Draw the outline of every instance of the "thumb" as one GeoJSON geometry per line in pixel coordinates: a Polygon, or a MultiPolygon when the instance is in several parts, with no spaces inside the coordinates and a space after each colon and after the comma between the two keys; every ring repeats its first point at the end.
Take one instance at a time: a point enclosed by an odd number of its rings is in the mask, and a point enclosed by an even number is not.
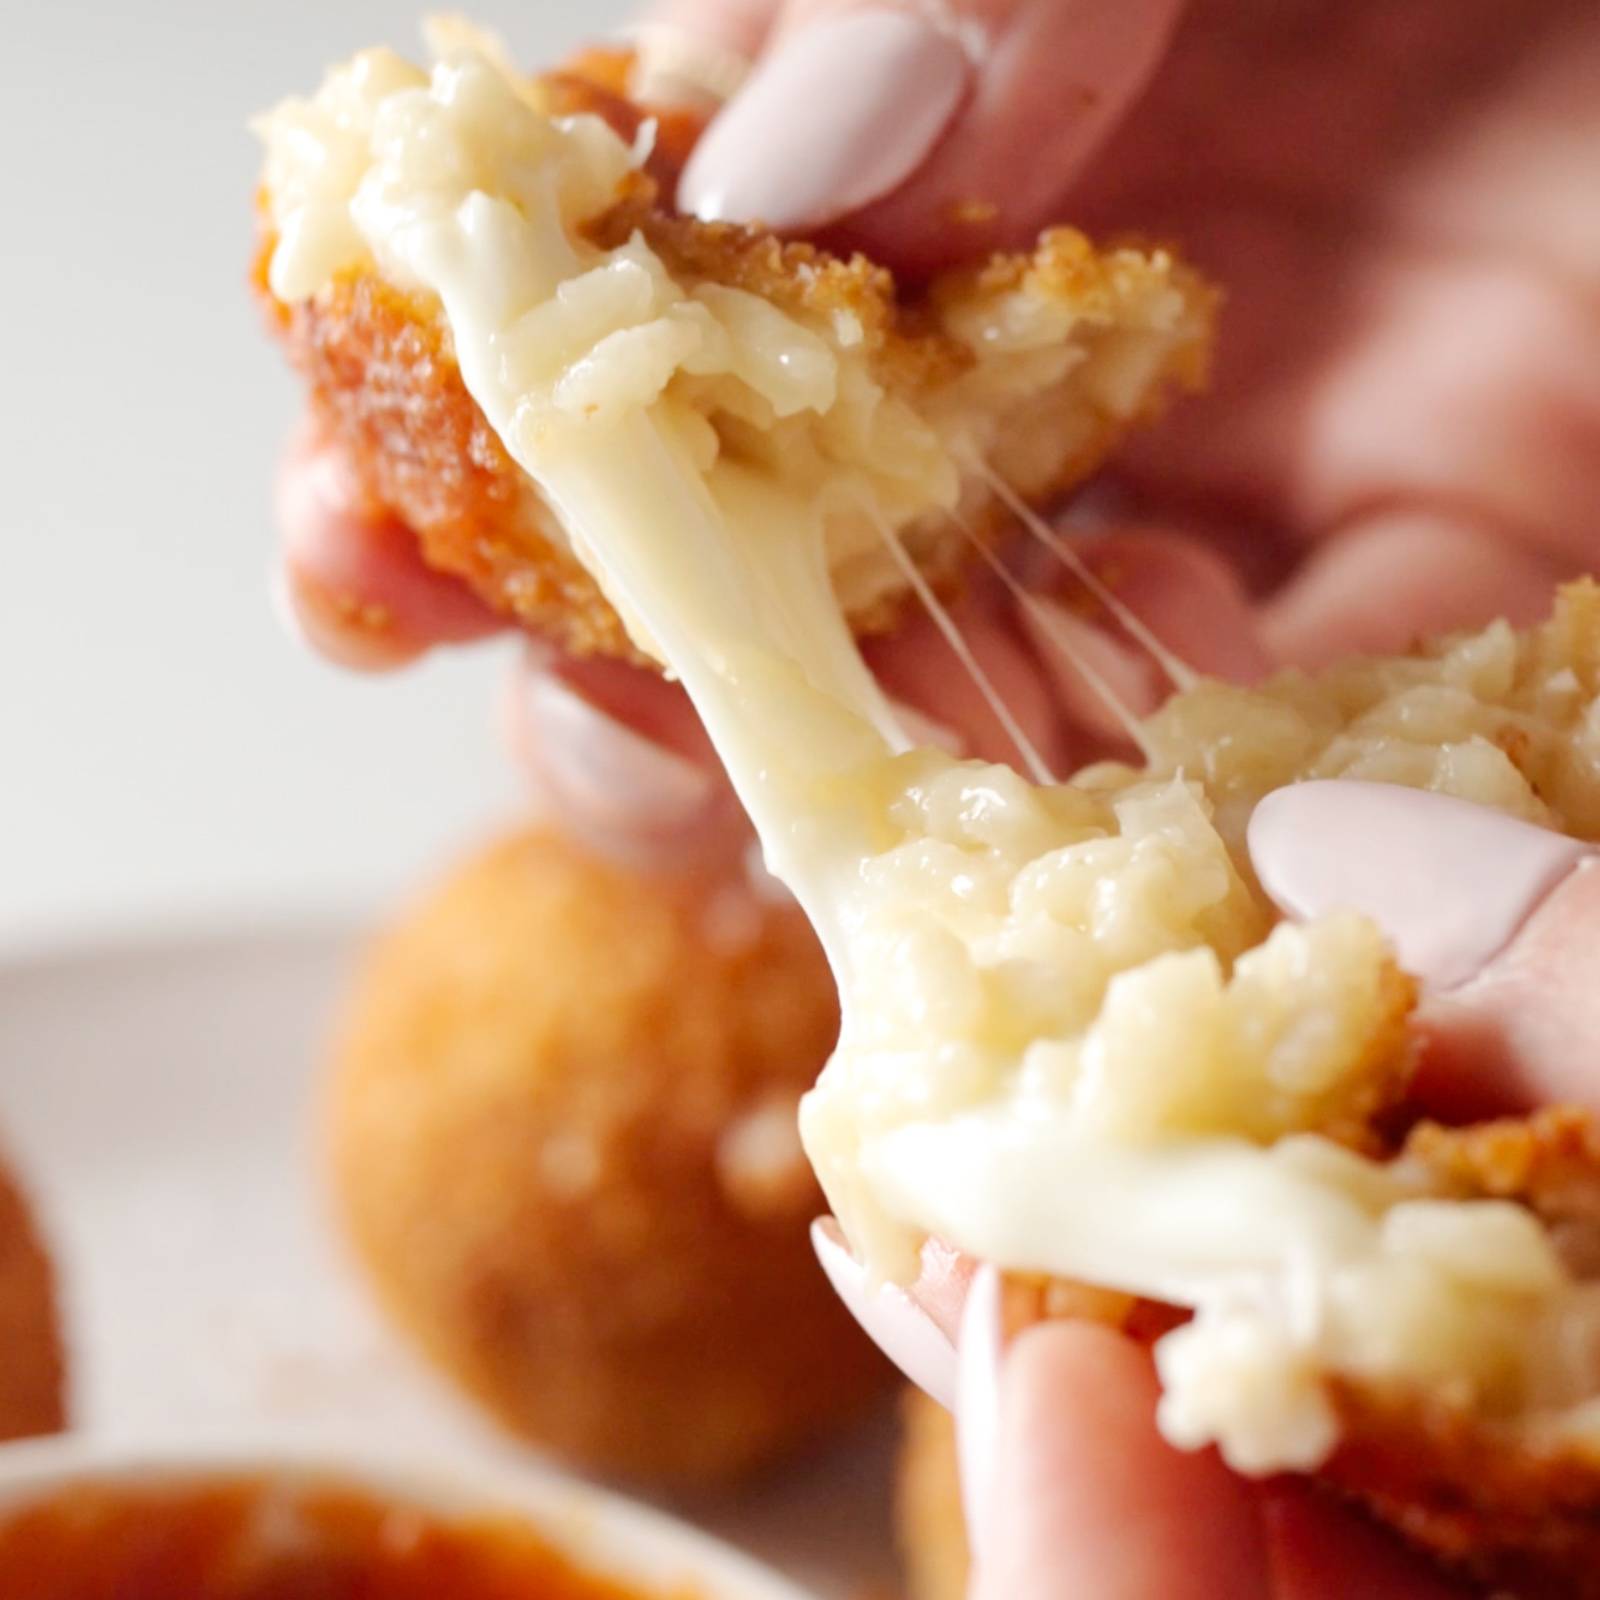
{"type": "MultiPolygon", "coordinates": [[[[862,248],[904,272],[923,273],[1029,239],[1058,213],[1060,199],[1143,87],[1165,49],[1182,0],[959,0],[938,8],[857,0],[788,0],[745,84],[709,126],[684,171],[679,204],[706,220],[760,221],[782,232],[824,235],[830,244],[862,248]]],[[[725,5],[704,0],[714,27],[726,35],[725,5]]],[[[675,20],[686,25],[682,0],[675,20]]]]}
{"type": "Polygon", "coordinates": [[[1467,801],[1398,786],[1337,780],[1298,784],[1271,794],[1258,806],[1250,827],[1250,855],[1263,886],[1280,908],[1302,918],[1348,907],[1370,914],[1394,943],[1403,965],[1424,981],[1424,1000],[1417,1018],[1424,1048],[1417,1093],[1433,1110],[1452,1118],[1494,1114],[1553,1101],[1600,1106],[1600,1062],[1594,1059],[1593,1041],[1600,1038],[1600,878],[1595,847],[1467,801]]]}
{"type": "Polygon", "coordinates": [[[992,1477],[983,1495],[966,1486],[978,1519],[971,1531],[977,1553],[971,1600],[1153,1600],[1199,1600],[1212,1596],[1265,1599],[1272,1592],[1263,1533],[1249,1491],[1211,1454],[1180,1454],[1165,1443],[1156,1430],[1157,1381],[1147,1356],[1113,1331],[1090,1324],[1056,1321],[1023,1332],[1004,1354],[994,1396],[992,1477]]]}

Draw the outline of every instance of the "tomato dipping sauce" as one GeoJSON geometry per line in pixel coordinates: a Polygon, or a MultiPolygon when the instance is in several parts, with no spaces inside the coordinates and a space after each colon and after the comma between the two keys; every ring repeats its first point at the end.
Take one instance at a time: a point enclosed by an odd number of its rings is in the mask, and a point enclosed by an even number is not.
{"type": "Polygon", "coordinates": [[[210,1477],[191,1482],[74,1485],[0,1512],[0,1600],[696,1600],[689,1589],[643,1590],[585,1573],[516,1516],[453,1517],[335,1483],[258,1476],[210,1477]]]}

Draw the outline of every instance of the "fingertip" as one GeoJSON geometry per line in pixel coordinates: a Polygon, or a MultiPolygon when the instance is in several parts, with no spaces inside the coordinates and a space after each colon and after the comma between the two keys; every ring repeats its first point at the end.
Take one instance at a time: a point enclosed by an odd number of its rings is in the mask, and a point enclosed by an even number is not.
{"type": "Polygon", "coordinates": [[[358,671],[387,671],[411,662],[437,645],[467,643],[490,636],[508,625],[459,580],[426,565],[411,529],[367,499],[343,449],[309,424],[303,424],[288,447],[276,484],[276,512],[282,541],[276,581],[280,613],[315,651],[332,662],[358,671]]]}
{"type": "Polygon", "coordinates": [[[411,664],[427,651],[423,643],[405,638],[394,631],[391,615],[348,594],[324,586],[308,571],[283,561],[275,570],[270,581],[270,595],[274,611],[281,625],[319,659],[352,672],[377,674],[392,672],[411,664]]]}
{"type": "Polygon", "coordinates": [[[906,1378],[947,1409],[954,1405],[956,1394],[956,1351],[954,1345],[909,1292],[893,1284],[875,1280],[850,1249],[832,1217],[815,1220],[811,1230],[812,1244],[820,1265],[840,1299],[863,1330],[906,1378]]]}
{"type": "Polygon", "coordinates": [[[1147,1354],[1110,1329],[1089,1323],[1053,1322],[1025,1330],[1010,1346],[1004,1371],[994,1513],[974,1589],[975,1600],[1054,1600],[1091,1593],[1106,1600],[1145,1600],[1149,1595],[1266,1597],[1268,1590],[1265,1550],[1252,1497],[1212,1453],[1186,1454],[1172,1449],[1155,1430],[1158,1384],[1147,1354]]]}

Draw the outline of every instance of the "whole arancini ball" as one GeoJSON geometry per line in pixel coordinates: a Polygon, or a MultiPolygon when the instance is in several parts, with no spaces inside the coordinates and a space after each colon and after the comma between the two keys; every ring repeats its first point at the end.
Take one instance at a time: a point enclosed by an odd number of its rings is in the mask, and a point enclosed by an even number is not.
{"type": "Polygon", "coordinates": [[[379,941],[354,992],[338,1045],[331,1110],[337,1192],[351,1236],[386,1307],[432,1357],[515,1431],[592,1469],[670,1483],[734,1478],[834,1429],[887,1384],[888,1370],[832,1295],[808,1245],[808,1223],[824,1206],[795,1135],[796,1104],[826,1059],[838,1028],[834,987],[813,935],[796,907],[762,902],[737,874],[651,874],[602,862],[550,833],[523,832],[497,843],[467,863],[379,941]]]}

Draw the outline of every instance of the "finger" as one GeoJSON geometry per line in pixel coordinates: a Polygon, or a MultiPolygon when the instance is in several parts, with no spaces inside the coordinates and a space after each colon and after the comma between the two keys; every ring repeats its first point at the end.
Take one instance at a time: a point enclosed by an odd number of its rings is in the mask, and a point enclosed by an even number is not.
{"type": "Polygon", "coordinates": [[[1600,873],[1588,866],[1571,873],[1531,914],[1507,947],[1470,984],[1427,1003],[1418,1017],[1424,1047],[1418,1070],[1417,1093],[1440,1114],[1455,1119],[1526,1110],[1541,1104],[1568,1103],[1600,1109],[1600,1068],[1592,1045],[1600,1036],[1600,873]]]}
{"type": "Polygon", "coordinates": [[[975,1600],[1152,1600],[1266,1597],[1270,1591],[1262,1529],[1250,1494],[1213,1453],[1181,1454],[1162,1441],[1154,1424],[1158,1385],[1147,1357],[1123,1338],[1099,1326],[1065,1322],[1040,1325],[1019,1335],[1005,1355],[1000,1383],[993,1486],[988,1497],[972,1594],[975,1600]]]}
{"type": "Polygon", "coordinates": [[[685,170],[679,203],[707,220],[759,221],[786,233],[831,230],[831,242],[866,249],[904,272],[921,273],[1029,238],[1056,214],[1061,197],[1147,81],[1168,40],[1180,0],[968,0],[940,12],[846,0],[793,0],[750,79],[708,129],[685,170]]]}
{"type": "MultiPolygon", "coordinates": [[[[1269,659],[1258,637],[1252,602],[1232,567],[1195,537],[1146,527],[1075,539],[1073,545],[1100,584],[1143,625],[1150,638],[1190,670],[1235,681],[1252,682],[1264,673],[1269,659]]],[[[1021,608],[1019,622],[1045,668],[1059,707],[1075,724],[1100,743],[1124,741],[1127,732],[1112,700],[1136,717],[1156,709],[1172,684],[1159,659],[1107,607],[1107,602],[1048,557],[1028,574],[1046,609],[1021,608]]]]}
{"type": "Polygon", "coordinates": [[[1419,637],[1484,626],[1499,616],[1523,626],[1547,615],[1552,591],[1564,574],[1560,563],[1489,528],[1478,527],[1442,512],[1399,510],[1369,516],[1318,547],[1261,613],[1261,634],[1275,661],[1312,669],[1354,654],[1384,654],[1408,650],[1419,637]]]}
{"type": "Polygon", "coordinates": [[[1414,247],[1376,255],[1344,284],[1338,326],[1325,332],[1326,357],[1293,414],[1292,496],[1299,524],[1313,529],[1342,522],[1352,507],[1395,499],[1472,508],[1528,543],[1587,568],[1595,557],[1594,460],[1600,445],[1600,326],[1590,296],[1534,269],[1515,250],[1446,250],[1419,235],[1414,247]]]}
{"type": "Polygon", "coordinates": [[[339,447],[307,430],[292,444],[278,479],[277,514],[282,534],[281,571],[289,618],[307,640],[331,661],[360,670],[386,670],[408,663],[435,645],[480,640],[506,625],[457,580],[436,572],[424,564],[413,535],[403,524],[366,506],[339,447]]]}
{"type": "Polygon", "coordinates": [[[1600,1037],[1600,878],[1593,847],[1498,812],[1449,797],[1393,785],[1336,781],[1299,784],[1270,794],[1257,808],[1249,829],[1250,856],[1266,892],[1289,915],[1305,918],[1352,908],[1371,916],[1395,944],[1401,963],[1423,980],[1426,997],[1417,1019],[1425,1047],[1417,1091],[1437,1112],[1453,1116],[1519,1109],[1548,1099],[1600,1105],[1600,1075],[1579,1042],[1600,1037]]]}
{"type": "Polygon", "coordinates": [[[1463,1593],[1440,1578],[1428,1565],[1364,1519],[1336,1505],[1302,1484],[1274,1485],[1262,1494],[1262,1512],[1278,1600],[1333,1600],[1340,1596],[1360,1596],[1362,1600],[1448,1600],[1463,1593]]]}
{"type": "Polygon", "coordinates": [[[972,96],[925,161],[900,187],[846,219],[831,240],[841,248],[859,248],[913,276],[921,276],[1004,249],[1030,247],[1042,227],[1062,220],[1075,182],[1141,94],[1163,56],[1183,8],[1182,0],[1022,0],[1012,5],[978,7],[981,39],[972,96]]]}
{"type": "Polygon", "coordinates": [[[727,858],[749,847],[750,832],[683,689],[642,668],[600,658],[572,659],[531,644],[515,667],[506,702],[507,735],[538,811],[555,825],[612,858],[643,866],[666,866],[727,858]]]}
{"type": "Polygon", "coordinates": [[[645,13],[645,26],[665,26],[680,29],[688,36],[687,47],[692,49],[692,40],[699,37],[716,49],[730,51],[753,60],[763,47],[780,10],[779,0],[657,0],[645,13]]]}

